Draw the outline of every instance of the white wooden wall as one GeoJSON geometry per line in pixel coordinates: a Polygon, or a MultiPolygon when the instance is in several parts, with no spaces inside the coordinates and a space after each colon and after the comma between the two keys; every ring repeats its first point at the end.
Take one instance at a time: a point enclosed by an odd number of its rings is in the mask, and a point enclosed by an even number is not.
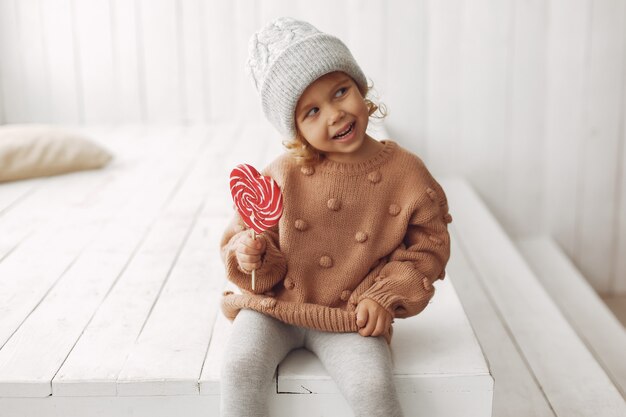
{"type": "Polygon", "coordinates": [[[551,233],[600,293],[626,292],[626,102],[626,0],[319,0],[206,0],[0,0],[0,123],[49,122],[64,124],[199,124],[222,120],[263,120],[256,93],[244,73],[248,37],[265,22],[284,14],[308,20],[320,29],[336,34],[347,43],[389,109],[388,126],[393,136],[423,157],[436,175],[459,174],[467,176],[512,236],[551,233]]]}

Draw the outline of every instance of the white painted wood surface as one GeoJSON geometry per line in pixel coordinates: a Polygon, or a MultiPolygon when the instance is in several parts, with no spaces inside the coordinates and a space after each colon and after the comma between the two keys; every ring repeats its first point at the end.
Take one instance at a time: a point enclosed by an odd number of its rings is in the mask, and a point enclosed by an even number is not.
{"type": "Polygon", "coordinates": [[[472,189],[463,180],[442,181],[454,218],[453,227],[454,235],[480,279],[483,287],[495,310],[502,319],[525,361],[537,380],[557,416],[622,416],[626,414],[626,403],[607,375],[567,321],[515,247],[472,189]]]}
{"type": "Polygon", "coordinates": [[[514,417],[521,416],[554,417],[555,413],[527,363],[500,312],[494,307],[493,302],[482,281],[479,273],[468,257],[473,248],[460,245],[454,220],[450,227],[451,233],[452,255],[447,268],[469,319],[489,363],[490,370],[495,381],[493,404],[493,417],[514,417]]]}
{"type": "Polygon", "coordinates": [[[264,1],[172,0],[144,1],[100,0],[0,0],[0,123],[37,122],[84,124],[106,123],[195,124],[224,121],[264,122],[256,94],[244,71],[248,37],[265,22],[283,14],[305,19],[345,40],[388,109],[389,132],[423,157],[435,174],[467,177],[511,236],[551,234],[599,293],[626,292],[626,264],[623,256],[626,239],[626,169],[626,129],[626,92],[626,4],[619,0],[527,1],[521,2],[494,0],[386,1],[264,1]]]}
{"type": "Polygon", "coordinates": [[[568,320],[623,396],[626,397],[626,331],[622,325],[598,296],[553,240],[547,237],[519,239],[516,243],[545,288],[568,320]]]}
{"type": "MultiPolygon", "coordinates": [[[[247,162],[261,167],[278,155],[282,148],[274,132],[260,125],[220,125],[204,127],[143,127],[82,129],[114,152],[115,160],[105,169],[5,184],[0,194],[0,302],[0,416],[170,416],[173,409],[192,417],[216,412],[219,405],[219,384],[207,377],[217,370],[213,353],[222,346],[224,332],[216,331],[227,321],[217,309],[224,280],[218,244],[222,232],[232,213],[228,188],[228,172],[236,163],[247,162]]],[[[409,412],[418,407],[429,415],[464,416],[490,416],[493,382],[481,351],[449,280],[439,283],[439,298],[424,315],[397,323],[394,344],[401,401],[409,412]]],[[[307,399],[299,395],[270,392],[273,415],[289,417],[295,408],[305,410],[299,415],[349,415],[349,408],[336,389],[307,399]]],[[[372,125],[371,134],[381,139],[389,135],[372,125]]],[[[284,368],[295,376],[293,363],[284,368]]]]}
{"type": "MultiPolygon", "coordinates": [[[[391,348],[394,365],[395,383],[405,415],[415,415],[418,409],[420,415],[465,416],[491,415],[493,392],[493,381],[482,351],[470,326],[450,279],[436,282],[437,294],[426,310],[416,317],[395,321],[391,348]]],[[[292,351],[278,367],[275,378],[276,389],[271,398],[272,415],[285,415],[285,408],[291,403],[290,408],[298,410],[298,415],[309,416],[332,415],[350,415],[350,408],[341,395],[336,384],[328,374],[320,360],[308,350],[300,348],[292,351]]],[[[231,323],[221,314],[217,319],[200,383],[201,395],[219,395],[219,371],[225,346],[230,334],[231,323]]],[[[234,290],[234,285],[228,284],[225,289],[234,290]]]]}

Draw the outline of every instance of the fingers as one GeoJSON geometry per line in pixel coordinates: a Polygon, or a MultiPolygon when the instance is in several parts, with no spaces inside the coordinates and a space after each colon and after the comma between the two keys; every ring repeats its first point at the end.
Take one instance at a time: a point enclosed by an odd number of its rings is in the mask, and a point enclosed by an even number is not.
{"type": "Polygon", "coordinates": [[[390,322],[384,314],[379,314],[377,321],[377,323],[375,328],[371,335],[375,337],[378,336],[382,335],[388,327],[390,323],[390,322]]]}
{"type": "Polygon", "coordinates": [[[372,335],[372,334],[375,329],[377,322],[375,316],[369,315],[367,323],[364,328],[360,329],[359,332],[362,336],[368,336],[372,335]]]}
{"type": "Polygon", "coordinates": [[[362,336],[379,336],[385,333],[385,331],[390,327],[392,316],[380,307],[376,307],[376,305],[365,303],[359,303],[355,311],[356,315],[357,326],[359,327],[359,334],[362,336]]]}
{"type": "MultiPolygon", "coordinates": [[[[356,311],[357,319],[357,325],[359,328],[363,328],[367,324],[369,313],[368,309],[362,306],[360,303],[357,307],[356,311]]],[[[363,329],[362,329],[358,331],[360,334],[363,329]]]]}
{"type": "Polygon", "coordinates": [[[264,238],[260,236],[254,239],[251,238],[250,235],[247,234],[239,239],[239,248],[245,249],[244,253],[249,254],[257,254],[259,255],[265,252],[266,247],[264,238]]]}
{"type": "Polygon", "coordinates": [[[262,256],[266,248],[265,240],[262,238],[253,239],[249,236],[245,236],[238,240],[236,251],[236,256],[240,267],[247,271],[251,271],[260,268],[262,264],[262,256]]]}

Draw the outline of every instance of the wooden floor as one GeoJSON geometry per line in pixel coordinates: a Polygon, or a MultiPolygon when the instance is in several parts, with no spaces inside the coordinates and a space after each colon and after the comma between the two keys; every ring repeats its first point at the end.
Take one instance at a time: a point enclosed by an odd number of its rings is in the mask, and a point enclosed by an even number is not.
{"type": "Polygon", "coordinates": [[[249,137],[264,139],[258,129],[243,131],[235,126],[157,128],[89,129],[88,133],[117,156],[105,170],[89,171],[48,178],[7,183],[0,186],[0,382],[0,396],[97,395],[140,395],[143,389],[191,392],[198,387],[188,386],[189,375],[200,375],[223,284],[223,268],[218,257],[218,240],[232,213],[228,183],[230,169],[237,163],[246,162],[262,167],[276,151],[270,147],[249,146],[249,137]],[[155,380],[154,384],[136,385],[138,375],[155,380]],[[81,384],[88,375],[93,384],[81,384]],[[175,354],[185,348],[186,355],[175,354]]]}

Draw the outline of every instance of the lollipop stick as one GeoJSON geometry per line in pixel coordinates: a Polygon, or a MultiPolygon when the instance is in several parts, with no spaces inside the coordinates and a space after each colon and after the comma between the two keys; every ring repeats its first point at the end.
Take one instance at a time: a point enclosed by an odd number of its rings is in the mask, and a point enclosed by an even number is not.
{"type": "MultiPolygon", "coordinates": [[[[252,273],[252,290],[255,291],[255,271],[253,268],[252,273]]],[[[253,240],[256,240],[256,234],[254,230],[252,228],[251,230],[252,232],[252,236],[253,240]]]]}

